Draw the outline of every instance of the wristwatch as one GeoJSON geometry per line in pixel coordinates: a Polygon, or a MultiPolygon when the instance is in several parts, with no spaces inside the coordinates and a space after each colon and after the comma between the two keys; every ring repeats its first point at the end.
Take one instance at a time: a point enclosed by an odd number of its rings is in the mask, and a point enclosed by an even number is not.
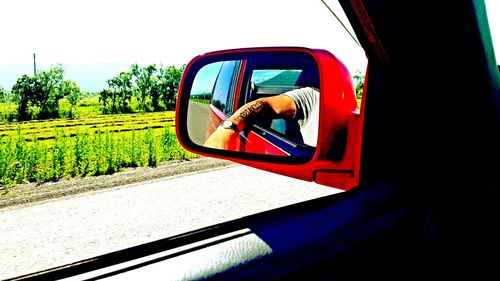
{"type": "Polygon", "coordinates": [[[220,127],[222,127],[226,129],[231,129],[235,131],[236,132],[238,132],[238,128],[236,124],[233,122],[229,120],[224,120],[226,121],[221,122],[219,126],[220,127]]]}

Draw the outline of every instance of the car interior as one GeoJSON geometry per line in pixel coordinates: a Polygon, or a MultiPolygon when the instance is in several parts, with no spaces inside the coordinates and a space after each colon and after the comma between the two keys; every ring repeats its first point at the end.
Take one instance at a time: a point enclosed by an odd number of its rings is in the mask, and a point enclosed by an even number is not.
{"type": "MultiPolygon", "coordinates": [[[[341,193],[280,208],[70,264],[17,278],[48,280],[148,279],[151,275],[156,279],[198,280],[444,280],[468,278],[474,280],[498,280],[498,254],[500,250],[500,161],[500,75],[494,55],[483,0],[457,1],[339,0],[369,59],[364,97],[361,110],[362,140],[359,162],[359,185],[341,193]]],[[[292,164],[271,162],[270,158],[247,156],[242,160],[238,153],[211,150],[190,145],[206,155],[237,161],[268,170],[272,163],[288,169],[283,174],[292,175],[295,168],[292,164]]],[[[335,171],[324,177],[340,178],[345,171],[335,171]]],[[[259,95],[247,89],[248,100],[259,95]]],[[[302,81],[309,83],[308,76],[302,81]]]]}

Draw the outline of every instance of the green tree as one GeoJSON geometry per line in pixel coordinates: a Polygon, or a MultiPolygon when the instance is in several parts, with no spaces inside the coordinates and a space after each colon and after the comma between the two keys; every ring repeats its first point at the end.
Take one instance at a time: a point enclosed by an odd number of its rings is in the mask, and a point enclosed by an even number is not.
{"type": "Polygon", "coordinates": [[[41,119],[56,118],[59,116],[58,109],[58,101],[64,97],[59,90],[60,85],[63,81],[64,75],[64,71],[61,66],[62,65],[58,65],[53,67],[47,71],[41,71],[35,75],[35,96],[32,101],[33,105],[40,107],[40,112],[38,118],[41,119]]]}
{"type": "MultiPolygon", "coordinates": [[[[107,97],[111,100],[110,107],[110,113],[114,114],[119,112],[118,101],[119,96],[120,82],[118,77],[114,77],[106,81],[108,85],[111,89],[109,93],[111,94],[107,97]]],[[[106,92],[102,92],[100,93],[104,93],[106,92]]]]}
{"type": "Polygon", "coordinates": [[[71,110],[70,108],[69,116],[70,118],[74,118],[74,110],[76,106],[76,105],[80,99],[81,93],[81,91],[78,85],[74,82],[70,80],[64,80],[61,84],[59,88],[59,91],[62,96],[67,97],[71,105],[71,110]]]}
{"type": "Polygon", "coordinates": [[[12,92],[14,96],[14,100],[18,105],[18,117],[17,117],[19,121],[30,120],[28,113],[28,108],[30,101],[34,100],[36,95],[36,86],[35,88],[36,81],[34,77],[30,77],[26,75],[22,75],[16,82],[12,89],[12,92]]]}
{"type": "Polygon", "coordinates": [[[185,65],[178,69],[174,66],[170,66],[166,68],[161,67],[160,72],[158,86],[159,92],[161,93],[163,102],[167,110],[174,109],[177,96],[177,92],[179,87],[180,81],[185,65]]]}
{"type": "Polygon", "coordinates": [[[356,97],[357,99],[361,99],[363,94],[364,82],[365,76],[360,70],[356,70],[353,76],[354,85],[355,87],[356,97]]]}
{"type": "Polygon", "coordinates": [[[113,100],[114,92],[108,89],[103,89],[103,90],[99,92],[99,103],[100,101],[103,105],[103,107],[102,111],[104,114],[108,113],[112,113],[112,107],[107,107],[109,106],[109,102],[110,100],[112,101],[113,100]]]}
{"type": "Polygon", "coordinates": [[[159,110],[158,95],[155,89],[156,80],[155,73],[157,72],[156,65],[154,64],[141,68],[136,64],[131,65],[131,72],[135,78],[135,82],[137,91],[137,95],[139,99],[140,103],[140,111],[147,111],[146,99],[149,95],[151,98],[153,107],[155,111],[159,110]]]}
{"type": "Polygon", "coordinates": [[[33,77],[25,75],[21,76],[13,87],[11,92],[14,96],[14,101],[18,103],[18,119],[19,121],[31,119],[28,113],[29,106],[35,106],[40,108],[37,118],[42,119],[55,118],[59,117],[59,100],[70,93],[70,92],[79,91],[79,87],[73,82],[63,83],[64,79],[64,71],[61,65],[57,65],[46,71],[41,71],[33,77]],[[61,87],[64,83],[65,87],[61,87]]]}
{"type": "Polygon", "coordinates": [[[0,102],[5,103],[5,102],[9,102],[10,101],[9,99],[9,95],[7,91],[1,86],[0,87],[0,102]]]}
{"type": "Polygon", "coordinates": [[[119,75],[108,80],[107,82],[110,88],[112,88],[113,93],[111,101],[112,101],[111,108],[111,113],[117,113],[121,112],[124,113],[129,112],[128,105],[131,100],[133,92],[132,87],[132,74],[129,72],[121,72],[119,75]]]}

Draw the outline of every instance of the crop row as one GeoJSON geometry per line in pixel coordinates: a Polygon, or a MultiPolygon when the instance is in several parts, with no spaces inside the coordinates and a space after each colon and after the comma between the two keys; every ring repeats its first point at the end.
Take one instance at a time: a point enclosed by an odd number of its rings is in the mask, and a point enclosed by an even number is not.
{"type": "Polygon", "coordinates": [[[23,129],[34,129],[42,127],[65,127],[79,125],[99,124],[104,123],[127,122],[150,121],[165,119],[170,119],[174,117],[175,113],[171,111],[161,112],[137,114],[124,114],[106,115],[90,116],[82,118],[68,119],[35,120],[22,122],[0,122],[0,131],[2,130],[20,127],[23,129]]]}
{"type": "Polygon", "coordinates": [[[69,135],[63,130],[56,129],[54,137],[51,141],[42,141],[36,137],[32,142],[27,142],[23,132],[19,129],[16,135],[0,138],[0,184],[7,185],[16,183],[53,181],[63,178],[90,176],[114,173],[126,167],[150,166],[154,167],[159,163],[167,160],[191,158],[196,156],[184,150],[179,144],[174,131],[169,125],[163,128],[155,129],[150,127],[145,130],[132,130],[126,133],[122,131],[98,130],[91,132],[82,130],[69,135]]]}
{"type": "Polygon", "coordinates": [[[103,118],[95,117],[76,120],[59,120],[40,122],[29,122],[0,125],[0,137],[7,137],[18,134],[16,132],[22,130],[26,141],[33,141],[36,137],[40,140],[49,139],[54,139],[56,130],[64,130],[66,134],[75,136],[78,131],[86,130],[84,131],[93,132],[99,130],[107,130],[115,132],[137,130],[144,130],[149,127],[158,128],[162,127],[173,126],[174,122],[174,112],[161,112],[163,113],[135,114],[135,117],[125,115],[118,118],[103,118]]]}

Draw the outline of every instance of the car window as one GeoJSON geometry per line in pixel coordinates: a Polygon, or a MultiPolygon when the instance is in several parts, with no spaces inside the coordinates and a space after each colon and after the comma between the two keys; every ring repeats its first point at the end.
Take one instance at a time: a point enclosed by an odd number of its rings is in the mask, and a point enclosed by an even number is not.
{"type": "MultiPolygon", "coordinates": [[[[0,232],[3,236],[0,246],[1,280],[74,262],[280,207],[341,192],[337,189],[267,173],[225,161],[192,154],[178,144],[175,127],[176,99],[182,75],[190,60],[203,53],[227,49],[274,46],[298,46],[328,50],[345,63],[353,75],[358,69],[362,75],[366,68],[366,55],[321,1],[287,0],[254,0],[251,4],[229,0],[200,1],[116,0],[39,1],[35,0],[0,1],[3,49],[0,53],[0,232]],[[305,15],[314,15],[303,21],[305,15]]],[[[210,103],[229,116],[236,106],[234,85],[241,63],[235,60],[211,66],[219,70],[217,76],[200,77],[193,99],[193,113],[207,111],[210,103]]],[[[287,88],[300,80],[299,70],[293,69],[255,70],[255,79],[261,88],[279,85],[287,88]]],[[[342,10],[336,1],[325,1],[343,18],[342,10]]],[[[196,122],[191,126],[202,126],[208,131],[207,122],[196,122]]]]}
{"type": "Polygon", "coordinates": [[[232,86],[235,73],[235,69],[237,65],[237,61],[229,61],[223,63],[221,69],[217,78],[215,86],[213,91],[212,104],[220,110],[227,113],[231,110],[231,104],[229,103],[231,94],[233,90],[231,86],[232,86]]]}
{"type": "MultiPolygon", "coordinates": [[[[306,80],[302,78],[306,73],[301,69],[253,69],[251,75],[251,83],[253,83],[253,90],[250,96],[249,100],[276,95],[277,95],[300,88],[304,86],[316,86],[316,83],[303,85],[299,85],[300,80],[306,80]]],[[[278,132],[281,135],[293,140],[302,139],[297,137],[298,134],[296,124],[290,120],[282,118],[275,118],[266,126],[262,127],[266,129],[270,129],[274,132],[278,132]]]]}
{"type": "Polygon", "coordinates": [[[485,3],[486,6],[489,25],[491,35],[497,64],[499,64],[500,50],[500,18],[499,20],[500,12],[500,2],[493,0],[486,0],[485,3]]]}
{"type": "Polygon", "coordinates": [[[201,102],[206,102],[206,101],[210,102],[213,100],[212,95],[217,78],[222,66],[222,62],[217,62],[208,65],[201,68],[193,83],[192,90],[192,95],[191,99],[201,102]]]}
{"type": "Polygon", "coordinates": [[[257,88],[257,95],[273,95],[278,94],[295,89],[299,88],[296,83],[302,71],[303,70],[291,69],[255,69],[252,73],[251,80],[257,88]]]}

